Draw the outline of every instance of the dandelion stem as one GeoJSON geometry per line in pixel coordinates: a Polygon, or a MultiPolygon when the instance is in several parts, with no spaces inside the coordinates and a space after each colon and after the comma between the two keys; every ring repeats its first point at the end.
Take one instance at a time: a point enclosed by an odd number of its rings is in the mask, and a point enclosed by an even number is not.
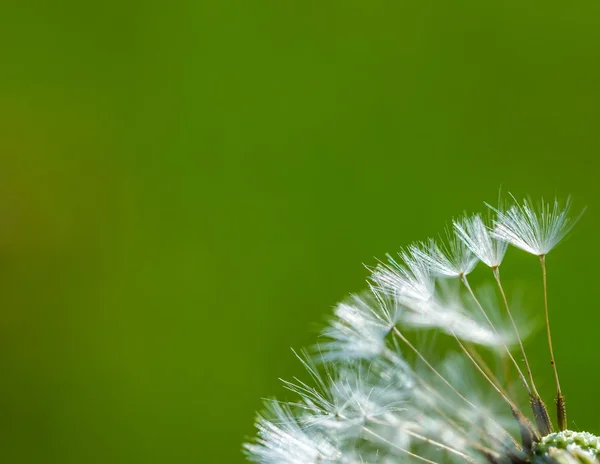
{"type": "Polygon", "coordinates": [[[563,395],[562,395],[557,368],[553,352],[548,306],[547,289],[547,276],[545,256],[543,253],[540,257],[540,261],[542,269],[543,281],[544,298],[545,316],[548,342],[551,360],[551,363],[553,367],[555,377],[557,390],[557,397],[556,401],[558,425],[560,430],[565,430],[567,426],[567,417],[565,399],[563,395]]]}
{"type": "Polygon", "coordinates": [[[506,295],[503,289],[500,278],[499,267],[493,267],[493,274],[496,281],[502,297],[507,314],[508,314],[520,347],[523,357],[528,375],[533,391],[534,395],[539,397],[534,381],[532,373],[520,334],[517,326],[510,310],[506,295]]]}
{"type": "Polygon", "coordinates": [[[558,394],[560,395],[561,391],[556,363],[554,358],[552,341],[550,325],[549,316],[548,306],[547,291],[547,275],[545,261],[545,255],[540,255],[540,260],[542,269],[543,279],[544,300],[545,314],[546,327],[547,331],[547,336],[552,365],[554,370],[555,377],[558,394]]]}
{"type": "MultiPolygon", "coordinates": [[[[460,278],[474,300],[476,304],[482,313],[495,334],[498,334],[497,330],[492,322],[489,318],[486,312],[471,287],[465,275],[460,278]]],[[[531,390],[517,362],[514,358],[506,344],[502,344],[507,354],[512,361],[516,368],[518,372],[520,378],[527,391],[531,394],[531,390]]],[[[517,335],[518,338],[518,332],[517,335]]],[[[520,343],[520,337],[519,340],[520,343]]],[[[534,389],[535,392],[535,386],[534,389]]]]}

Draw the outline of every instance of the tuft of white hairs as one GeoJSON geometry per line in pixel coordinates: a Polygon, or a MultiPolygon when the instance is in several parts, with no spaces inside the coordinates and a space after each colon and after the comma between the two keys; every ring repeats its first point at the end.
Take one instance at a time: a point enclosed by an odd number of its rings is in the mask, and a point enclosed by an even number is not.
{"type": "Polygon", "coordinates": [[[435,279],[431,272],[430,266],[422,259],[420,255],[414,253],[416,247],[412,246],[398,254],[400,261],[394,259],[391,255],[387,255],[387,263],[381,262],[376,266],[371,275],[371,279],[374,285],[383,293],[393,297],[400,297],[426,301],[433,295],[435,284],[435,279]]]}
{"type": "Polygon", "coordinates": [[[417,246],[413,245],[411,248],[413,255],[422,261],[431,271],[436,277],[460,277],[468,274],[472,272],[478,262],[478,258],[464,242],[456,235],[449,231],[445,242],[439,243],[432,239],[417,246]]]}
{"type": "Polygon", "coordinates": [[[254,462],[262,464],[290,464],[347,463],[343,458],[343,454],[333,441],[315,428],[308,428],[301,426],[290,407],[276,402],[268,402],[264,413],[258,416],[256,426],[258,430],[258,437],[256,443],[245,444],[245,450],[250,459],[254,462]]]}
{"type": "Polygon", "coordinates": [[[542,199],[538,207],[534,206],[530,200],[524,199],[521,205],[517,203],[504,212],[490,206],[497,214],[493,235],[497,239],[505,241],[516,247],[534,255],[543,256],[550,252],[572,229],[583,212],[574,219],[568,216],[572,201],[568,198],[563,206],[555,198],[553,202],[546,202],[542,199]]]}
{"type": "Polygon", "coordinates": [[[485,264],[492,268],[500,266],[507,250],[508,242],[500,240],[493,236],[488,225],[487,225],[479,214],[465,217],[463,219],[453,221],[454,227],[458,236],[477,258],[485,264]]]}

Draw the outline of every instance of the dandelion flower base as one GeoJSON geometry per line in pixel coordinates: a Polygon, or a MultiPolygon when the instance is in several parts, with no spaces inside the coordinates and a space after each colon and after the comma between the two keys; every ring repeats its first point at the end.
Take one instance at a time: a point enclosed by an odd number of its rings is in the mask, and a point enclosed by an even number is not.
{"type": "Polygon", "coordinates": [[[563,455],[564,462],[593,462],[600,454],[600,438],[588,432],[576,432],[569,430],[559,432],[550,434],[542,438],[540,442],[536,444],[533,451],[535,455],[544,458],[554,458],[560,462],[562,462],[559,456],[563,455]],[[571,461],[571,457],[577,461],[571,461]]]}

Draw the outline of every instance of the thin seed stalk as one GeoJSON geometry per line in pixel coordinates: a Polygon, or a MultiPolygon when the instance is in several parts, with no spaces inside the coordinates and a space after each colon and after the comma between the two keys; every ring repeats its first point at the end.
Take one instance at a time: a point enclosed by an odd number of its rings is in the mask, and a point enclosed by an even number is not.
{"type": "Polygon", "coordinates": [[[552,366],[553,366],[557,390],[557,397],[556,401],[557,413],[557,419],[560,431],[567,429],[567,416],[565,398],[562,394],[559,379],[557,367],[554,357],[548,308],[547,287],[547,273],[546,268],[545,255],[540,255],[540,261],[542,269],[543,280],[544,302],[546,327],[547,331],[547,336],[552,366]]]}
{"type": "MultiPolygon", "coordinates": [[[[471,287],[466,277],[467,276],[462,275],[461,279],[466,288],[480,310],[484,316],[494,333],[498,334],[497,330],[492,322],[489,318],[486,312],[471,287]]],[[[503,344],[506,353],[511,360],[518,372],[519,377],[529,394],[531,394],[531,391],[527,381],[524,376],[518,364],[514,358],[507,345],[503,344]]]]}
{"type": "Polygon", "coordinates": [[[532,373],[520,335],[518,329],[511,312],[508,303],[507,298],[500,280],[499,268],[494,266],[493,270],[493,274],[497,283],[499,289],[503,300],[505,308],[508,314],[520,347],[522,353],[529,379],[531,383],[534,395],[539,397],[534,381],[532,373]]]}

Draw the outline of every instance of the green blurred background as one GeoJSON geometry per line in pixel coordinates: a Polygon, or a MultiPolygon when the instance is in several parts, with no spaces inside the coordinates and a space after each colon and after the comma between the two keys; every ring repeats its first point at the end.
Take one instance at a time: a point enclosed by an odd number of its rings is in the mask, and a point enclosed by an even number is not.
{"type": "MultiPolygon", "coordinates": [[[[317,0],[34,2],[8,0],[0,8],[0,457],[10,463],[242,463],[241,442],[253,432],[252,421],[261,397],[284,394],[277,377],[291,378],[300,369],[289,348],[313,344],[317,329],[337,300],[363,287],[367,271],[361,266],[407,243],[439,232],[445,221],[465,210],[481,210],[483,200],[495,201],[499,186],[518,195],[573,196],[577,205],[589,210],[571,239],[549,256],[550,298],[557,358],[573,428],[600,432],[596,393],[599,381],[598,356],[597,232],[600,225],[600,185],[598,174],[600,103],[600,3],[592,1],[421,2],[317,0]]],[[[512,252],[507,259],[507,284],[525,288],[535,304],[542,302],[536,261],[512,252]]],[[[542,391],[551,399],[553,387],[543,333],[530,342],[542,391]]]]}

